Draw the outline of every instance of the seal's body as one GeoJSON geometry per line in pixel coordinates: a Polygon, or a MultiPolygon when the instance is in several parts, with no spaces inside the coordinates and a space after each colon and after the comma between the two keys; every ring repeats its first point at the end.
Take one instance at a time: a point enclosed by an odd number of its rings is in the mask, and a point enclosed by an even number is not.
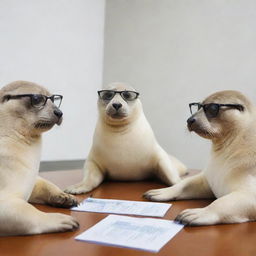
{"type": "Polygon", "coordinates": [[[55,213],[51,213],[47,214],[36,209],[27,202],[48,204],[67,208],[78,203],[75,199],[61,191],[58,187],[38,176],[41,151],[41,136],[42,132],[47,131],[56,124],[60,124],[62,120],[62,113],[54,103],[55,99],[60,99],[60,95],[51,96],[47,90],[40,86],[30,82],[18,81],[5,86],[0,91],[0,224],[0,236],[13,235],[27,235],[54,232],[60,232],[72,230],[78,227],[78,223],[71,217],[67,215],[55,213]]]}
{"type": "Polygon", "coordinates": [[[171,185],[177,183],[180,179],[179,175],[184,174],[186,169],[183,164],[173,157],[170,157],[159,145],[156,140],[153,132],[148,122],[145,117],[140,100],[136,98],[129,100],[129,93],[136,93],[133,88],[123,84],[115,83],[109,86],[105,92],[112,91],[117,92],[110,101],[99,98],[98,104],[99,110],[99,116],[94,135],[92,148],[85,163],[85,171],[84,180],[80,183],[67,188],[65,191],[69,193],[78,194],[87,192],[98,186],[103,181],[104,177],[108,177],[114,180],[142,180],[154,176],[158,177],[167,184],[171,185]],[[127,97],[126,101],[121,97],[127,97]],[[125,92],[123,96],[121,92],[125,92]]]}
{"type": "Polygon", "coordinates": [[[33,189],[38,172],[39,168],[41,151],[41,139],[36,139],[32,142],[23,141],[21,143],[12,137],[9,138],[0,134],[0,154],[2,157],[0,163],[0,192],[2,196],[9,193],[17,194],[21,195],[23,199],[27,201],[29,198],[33,189]],[[19,168],[19,172],[16,176],[13,171],[8,172],[10,173],[1,171],[1,169],[5,169],[7,166],[9,170],[17,169],[17,161],[26,168],[19,168]],[[25,182],[20,182],[21,175],[25,182]],[[17,182],[19,184],[17,187],[17,182]]]}
{"type": "Polygon", "coordinates": [[[173,187],[156,190],[152,190],[145,193],[145,197],[152,200],[158,201],[209,198],[218,198],[206,208],[189,209],[182,212],[177,216],[176,220],[189,225],[209,225],[223,223],[238,223],[256,220],[256,135],[255,131],[256,123],[256,109],[246,97],[237,91],[221,91],[209,96],[201,103],[193,103],[189,105],[198,105],[198,111],[188,119],[188,129],[195,132],[199,135],[212,141],[212,148],[209,163],[202,173],[185,179],[173,187]]]}

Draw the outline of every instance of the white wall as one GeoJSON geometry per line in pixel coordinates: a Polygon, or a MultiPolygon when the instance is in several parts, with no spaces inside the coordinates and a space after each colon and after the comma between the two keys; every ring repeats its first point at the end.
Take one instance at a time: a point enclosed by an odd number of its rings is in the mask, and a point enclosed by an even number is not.
{"type": "Polygon", "coordinates": [[[103,48],[104,14],[105,0],[99,0],[5,0],[0,0],[0,87],[14,80],[28,80],[44,85],[53,93],[64,94],[64,99],[61,108],[64,113],[64,120],[62,126],[55,128],[44,135],[43,160],[57,160],[80,159],[85,158],[90,146],[96,118],[96,90],[102,86],[102,70],[103,48]]]}
{"type": "Polygon", "coordinates": [[[222,0],[134,0],[108,0],[106,6],[105,39],[104,75],[103,82],[108,83],[114,81],[126,81],[133,85],[141,94],[145,112],[161,145],[167,150],[180,158],[189,166],[195,168],[201,168],[205,165],[209,150],[209,142],[193,134],[189,134],[186,130],[186,120],[189,116],[188,103],[201,100],[212,92],[225,89],[233,89],[242,91],[256,101],[256,35],[255,31],[256,25],[256,0],[238,0],[234,1],[222,0]]]}

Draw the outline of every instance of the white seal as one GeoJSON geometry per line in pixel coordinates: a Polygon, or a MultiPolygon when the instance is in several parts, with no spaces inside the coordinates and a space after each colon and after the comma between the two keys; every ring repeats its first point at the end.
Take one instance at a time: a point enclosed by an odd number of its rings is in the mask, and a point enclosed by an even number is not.
{"type": "Polygon", "coordinates": [[[155,176],[161,179],[165,183],[171,185],[175,184],[180,181],[180,175],[185,174],[186,168],[180,161],[175,158],[168,155],[157,142],[153,132],[143,112],[142,105],[137,92],[130,86],[120,83],[113,83],[99,93],[98,105],[99,115],[93,139],[93,144],[88,157],[86,160],[84,168],[84,177],[83,181],[67,188],[65,192],[76,194],[85,193],[95,188],[107,177],[113,180],[119,180],[130,181],[143,180],[155,176]]]}
{"type": "Polygon", "coordinates": [[[3,87],[0,91],[0,192],[0,236],[13,235],[25,235],[69,231],[78,228],[78,222],[70,216],[57,213],[45,213],[38,210],[28,202],[37,203],[48,204],[61,207],[69,207],[78,203],[76,199],[61,191],[58,187],[42,178],[38,177],[41,148],[41,134],[51,128],[56,124],[60,124],[62,120],[62,113],[56,105],[61,101],[62,95],[50,95],[48,91],[42,87],[31,82],[17,81],[3,87]]]}
{"type": "Polygon", "coordinates": [[[144,196],[150,200],[159,201],[209,198],[218,198],[207,207],[195,209],[189,209],[182,212],[177,216],[176,220],[188,225],[210,225],[222,223],[238,223],[256,220],[256,134],[255,130],[256,124],[256,109],[248,99],[238,91],[221,91],[207,97],[202,103],[191,103],[190,107],[197,107],[196,111],[187,121],[189,130],[195,132],[200,136],[211,140],[212,144],[212,148],[209,162],[204,171],[197,175],[185,179],[173,187],[148,191],[144,196]]]}

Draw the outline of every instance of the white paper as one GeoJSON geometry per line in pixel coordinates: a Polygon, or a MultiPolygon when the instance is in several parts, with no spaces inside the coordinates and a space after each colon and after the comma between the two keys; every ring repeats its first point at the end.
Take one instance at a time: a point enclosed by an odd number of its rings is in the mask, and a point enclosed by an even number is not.
{"type": "Polygon", "coordinates": [[[92,242],[96,243],[121,247],[131,248],[149,251],[153,252],[157,252],[172,238],[184,227],[184,225],[175,223],[174,221],[160,219],[146,218],[140,218],[116,215],[109,215],[101,221],[86,231],[79,235],[74,239],[78,240],[92,242]]]}
{"type": "Polygon", "coordinates": [[[70,208],[72,210],[79,211],[96,212],[101,213],[124,214],[135,215],[146,216],[159,217],[163,217],[168,210],[171,206],[171,204],[163,203],[150,202],[132,201],[124,200],[102,199],[92,198],[88,198],[82,202],[78,206],[70,208]]]}

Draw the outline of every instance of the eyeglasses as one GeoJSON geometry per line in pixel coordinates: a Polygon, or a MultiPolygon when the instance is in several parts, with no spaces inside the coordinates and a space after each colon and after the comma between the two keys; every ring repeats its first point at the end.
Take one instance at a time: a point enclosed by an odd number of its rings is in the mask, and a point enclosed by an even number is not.
{"type": "Polygon", "coordinates": [[[34,107],[39,108],[45,106],[46,103],[49,98],[58,108],[59,108],[61,104],[63,96],[55,94],[51,96],[48,96],[40,94],[21,94],[17,95],[5,95],[3,99],[9,101],[7,100],[14,99],[19,99],[25,97],[29,97],[31,102],[31,105],[34,107]]]}
{"type": "Polygon", "coordinates": [[[207,104],[195,103],[190,103],[189,105],[191,114],[193,115],[194,114],[202,108],[203,108],[204,111],[207,117],[213,118],[217,116],[221,107],[234,108],[240,110],[238,111],[243,111],[244,109],[244,107],[242,105],[238,104],[223,104],[211,103],[207,104]]]}
{"type": "Polygon", "coordinates": [[[139,94],[138,92],[132,91],[124,91],[106,90],[100,90],[102,91],[98,91],[99,98],[106,101],[109,101],[114,98],[114,97],[117,93],[121,95],[122,98],[126,101],[132,101],[138,98],[139,94]]]}

